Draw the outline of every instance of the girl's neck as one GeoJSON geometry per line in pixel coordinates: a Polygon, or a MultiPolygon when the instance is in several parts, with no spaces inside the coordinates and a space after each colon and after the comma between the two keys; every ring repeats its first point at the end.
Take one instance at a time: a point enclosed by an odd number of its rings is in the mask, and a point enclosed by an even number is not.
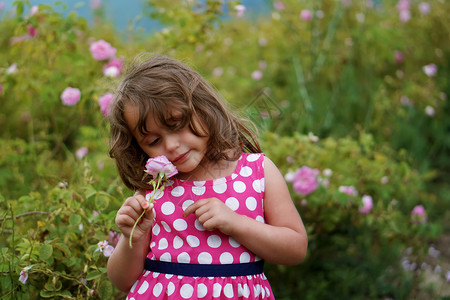
{"type": "Polygon", "coordinates": [[[190,173],[179,173],[176,177],[181,180],[197,181],[201,181],[212,180],[229,176],[234,172],[237,166],[238,160],[232,161],[222,159],[218,161],[208,161],[200,163],[199,167],[196,172],[190,173]]]}

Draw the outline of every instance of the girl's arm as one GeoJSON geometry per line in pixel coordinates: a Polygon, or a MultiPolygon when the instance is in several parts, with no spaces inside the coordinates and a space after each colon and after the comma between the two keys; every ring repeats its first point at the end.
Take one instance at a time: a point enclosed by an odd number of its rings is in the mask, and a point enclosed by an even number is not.
{"type": "Polygon", "coordinates": [[[152,213],[153,204],[146,201],[144,195],[137,194],[133,197],[128,198],[119,210],[116,216],[116,222],[122,234],[116,247],[112,254],[108,259],[107,270],[108,275],[112,283],[120,290],[125,292],[129,291],[132,286],[141,274],[144,268],[145,260],[149,250],[153,212],[152,213]],[[145,208],[147,210],[133,234],[132,249],[129,245],[129,239],[132,228],[137,219],[145,208]]]}
{"type": "Polygon", "coordinates": [[[216,198],[203,199],[194,203],[186,209],[185,216],[195,213],[200,223],[208,230],[217,229],[232,237],[262,259],[275,264],[294,265],[303,261],[307,251],[307,234],[300,216],[292,200],[284,178],[271,160],[266,157],[264,158],[265,186],[264,209],[266,223],[262,223],[246,216],[238,214],[233,211],[221,201],[216,198]]]}

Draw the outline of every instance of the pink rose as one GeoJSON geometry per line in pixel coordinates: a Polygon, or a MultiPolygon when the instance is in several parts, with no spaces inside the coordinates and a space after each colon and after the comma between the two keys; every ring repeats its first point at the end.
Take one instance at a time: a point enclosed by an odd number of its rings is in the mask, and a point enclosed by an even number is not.
{"type": "Polygon", "coordinates": [[[422,205],[418,205],[414,207],[411,213],[411,218],[412,218],[414,223],[418,224],[422,224],[426,222],[427,218],[427,215],[425,209],[422,205]]]}
{"type": "Polygon", "coordinates": [[[257,81],[258,80],[259,80],[263,77],[263,73],[259,70],[254,70],[256,71],[253,71],[251,75],[253,79],[257,81]]]}
{"type": "Polygon", "coordinates": [[[341,186],[338,188],[339,192],[344,193],[350,196],[356,196],[359,194],[353,186],[341,186]]]}
{"type": "Polygon", "coordinates": [[[81,159],[86,156],[88,152],[88,148],[87,147],[83,147],[79,149],[76,152],[76,157],[79,159],[81,159]]]}
{"type": "Polygon", "coordinates": [[[34,26],[30,25],[27,27],[28,35],[31,37],[35,37],[37,34],[37,30],[34,26]]]}
{"type": "Polygon", "coordinates": [[[283,2],[279,1],[275,1],[273,4],[274,8],[279,11],[283,11],[285,8],[285,6],[283,2]]]}
{"type": "Polygon", "coordinates": [[[296,171],[294,175],[293,182],[293,187],[296,192],[303,195],[307,195],[311,193],[318,188],[318,183],[317,176],[319,175],[320,171],[316,169],[312,169],[306,166],[303,166],[296,171]]]}
{"type": "Polygon", "coordinates": [[[109,59],[115,56],[117,50],[113,47],[107,42],[103,40],[100,40],[95,42],[90,45],[90,51],[92,55],[92,57],[96,60],[104,60],[109,59]]]}
{"type": "Polygon", "coordinates": [[[23,284],[27,284],[26,283],[28,279],[28,274],[26,270],[22,269],[20,273],[19,281],[23,284]]]}
{"type": "Polygon", "coordinates": [[[114,95],[110,93],[106,93],[98,99],[98,101],[101,111],[104,116],[108,116],[110,111],[111,106],[114,95]]]}
{"type": "Polygon", "coordinates": [[[68,87],[62,92],[61,97],[61,99],[64,105],[71,106],[75,105],[80,99],[81,95],[80,90],[77,88],[68,87]]]}
{"type": "Polygon", "coordinates": [[[116,77],[118,77],[122,71],[123,67],[123,60],[118,58],[112,58],[108,63],[103,66],[103,72],[105,76],[116,77]]]}
{"type": "Polygon", "coordinates": [[[422,68],[424,72],[427,76],[432,77],[436,75],[437,71],[437,66],[434,64],[430,64],[423,66],[423,68],[422,68]]]}
{"type": "Polygon", "coordinates": [[[362,198],[362,206],[359,210],[361,214],[365,215],[369,213],[371,210],[373,206],[373,200],[371,196],[365,195],[362,198]]]}
{"type": "Polygon", "coordinates": [[[178,171],[174,165],[164,156],[156,156],[158,157],[148,159],[146,164],[145,167],[146,168],[145,172],[152,176],[153,178],[157,178],[158,177],[158,173],[162,173],[168,178],[172,177],[178,173],[178,171]]]}
{"type": "Polygon", "coordinates": [[[311,21],[312,19],[312,14],[309,10],[303,9],[305,10],[302,10],[300,14],[300,18],[305,21],[311,21]]]}

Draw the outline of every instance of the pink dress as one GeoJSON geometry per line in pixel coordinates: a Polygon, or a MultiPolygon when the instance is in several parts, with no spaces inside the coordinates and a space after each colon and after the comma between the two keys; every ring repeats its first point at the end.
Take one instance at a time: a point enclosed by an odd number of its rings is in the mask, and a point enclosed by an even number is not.
{"type": "MultiPolygon", "coordinates": [[[[264,154],[251,154],[243,153],[240,158],[233,174],[223,178],[205,181],[185,181],[173,178],[173,185],[167,185],[162,193],[157,195],[154,209],[155,213],[150,248],[147,259],[160,262],[180,263],[184,266],[220,264],[238,264],[243,265],[261,260],[231,237],[223,234],[219,231],[206,231],[193,214],[184,219],[182,215],[185,209],[191,204],[203,198],[216,197],[237,213],[250,217],[264,223],[263,199],[264,195],[264,154]]],[[[264,273],[242,276],[219,276],[213,277],[176,275],[145,270],[130,290],[126,300],[151,299],[274,299],[270,285],[264,273]]],[[[146,193],[149,198],[151,193],[146,193]]]]}

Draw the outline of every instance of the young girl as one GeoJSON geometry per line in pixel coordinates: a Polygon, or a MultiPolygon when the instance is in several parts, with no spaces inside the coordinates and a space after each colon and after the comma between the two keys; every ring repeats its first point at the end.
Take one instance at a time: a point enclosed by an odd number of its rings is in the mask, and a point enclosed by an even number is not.
{"type": "Polygon", "coordinates": [[[127,198],[117,213],[116,223],[123,234],[108,262],[108,276],[116,287],[129,293],[127,299],[274,299],[273,292],[263,272],[263,262],[288,265],[298,264],[306,257],[307,235],[301,219],[292,201],[284,179],[273,162],[262,154],[255,136],[240,119],[230,113],[216,91],[196,72],[180,62],[164,56],[156,55],[135,65],[119,86],[110,114],[111,132],[111,145],[110,154],[116,161],[119,173],[126,186],[136,191],[135,196],[127,198]],[[144,166],[147,158],[165,155],[176,166],[178,173],[153,203],[148,203],[151,188],[144,179],[144,166]],[[144,217],[138,224],[132,236],[132,248],[128,242],[133,225],[145,209],[144,217]]]}

